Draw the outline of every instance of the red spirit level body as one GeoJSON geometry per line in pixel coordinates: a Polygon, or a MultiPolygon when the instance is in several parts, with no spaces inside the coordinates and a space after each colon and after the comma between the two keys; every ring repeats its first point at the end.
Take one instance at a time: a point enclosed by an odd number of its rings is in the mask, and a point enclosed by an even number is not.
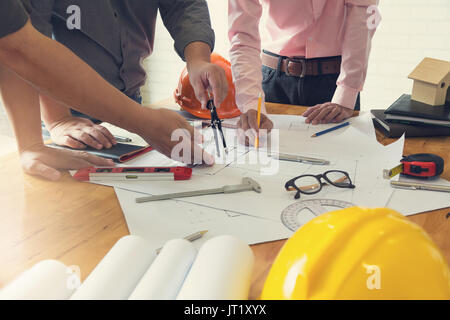
{"type": "Polygon", "coordinates": [[[91,167],[79,170],[78,170],[73,177],[80,181],[134,181],[132,180],[140,181],[157,180],[161,181],[168,180],[187,180],[191,178],[192,174],[192,168],[184,167],[113,167],[109,168],[97,167],[91,167]]]}

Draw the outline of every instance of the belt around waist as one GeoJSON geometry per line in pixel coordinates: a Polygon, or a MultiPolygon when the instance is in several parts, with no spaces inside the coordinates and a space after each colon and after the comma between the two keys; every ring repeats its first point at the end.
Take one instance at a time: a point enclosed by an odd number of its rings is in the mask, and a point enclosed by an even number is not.
{"type": "Polygon", "coordinates": [[[314,76],[330,74],[340,74],[341,56],[319,58],[307,59],[303,57],[285,57],[270,53],[264,52],[262,54],[262,64],[273,69],[278,69],[290,76],[304,77],[307,76],[314,76]],[[279,61],[281,59],[280,69],[279,67],[279,61]]]}

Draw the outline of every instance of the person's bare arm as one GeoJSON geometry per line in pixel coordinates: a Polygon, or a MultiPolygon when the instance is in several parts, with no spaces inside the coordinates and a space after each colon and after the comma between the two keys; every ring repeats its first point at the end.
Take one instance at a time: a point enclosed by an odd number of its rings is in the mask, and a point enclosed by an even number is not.
{"type": "Polygon", "coordinates": [[[4,105],[13,128],[16,138],[22,166],[25,172],[43,177],[50,180],[57,180],[60,176],[58,169],[79,169],[90,166],[102,166],[113,165],[112,161],[91,155],[84,152],[56,149],[44,146],[41,129],[41,121],[39,107],[39,94],[34,88],[11,72],[0,68],[0,92],[3,99],[4,105]]]}
{"type": "Polygon", "coordinates": [[[210,59],[211,53],[211,49],[208,44],[201,42],[193,42],[186,46],[184,54],[187,64],[187,69],[189,74],[189,78],[197,98],[202,104],[202,108],[206,108],[206,106],[208,99],[206,92],[209,91],[213,92],[215,106],[219,106],[225,99],[228,93],[228,84],[225,72],[221,67],[215,64],[211,63],[210,59]]]}
{"type": "MultiPolygon", "coordinates": [[[[0,65],[12,71],[38,88],[42,92],[75,109],[96,118],[113,124],[140,135],[151,145],[160,152],[168,156],[172,156],[172,149],[180,142],[170,140],[175,129],[184,129],[189,134],[192,150],[200,148],[194,141],[194,130],[184,118],[170,110],[143,108],[108,83],[90,67],[68,49],[55,41],[48,38],[41,34],[33,28],[29,21],[23,28],[16,32],[0,39],[0,65]]],[[[193,154],[203,154],[207,163],[213,163],[211,156],[201,151],[191,153],[193,160],[193,154]]]]}
{"type": "Polygon", "coordinates": [[[24,27],[17,32],[0,39],[0,64],[14,72],[21,77],[39,88],[44,93],[67,105],[71,105],[75,109],[99,119],[113,123],[123,128],[136,130],[136,124],[142,124],[141,114],[143,109],[108,83],[90,67],[68,49],[59,43],[44,36],[34,29],[29,21],[24,27]],[[124,117],[123,107],[126,107],[128,116],[124,117]]]}
{"type": "MultiPolygon", "coordinates": [[[[117,142],[108,130],[100,125],[96,125],[89,120],[72,116],[69,109],[57,101],[47,96],[41,94],[41,113],[45,124],[51,135],[53,141],[58,144],[68,146],[73,148],[82,149],[87,145],[99,149],[104,147],[108,148],[117,142]]],[[[207,43],[197,41],[193,42],[186,46],[184,53],[191,82],[197,97],[202,103],[204,109],[208,99],[205,91],[212,91],[217,107],[225,99],[228,93],[228,85],[224,70],[210,61],[211,49],[207,43]]]]}
{"type": "Polygon", "coordinates": [[[117,143],[113,135],[103,126],[94,123],[89,119],[78,117],[72,115],[69,108],[57,101],[42,94],[40,95],[41,107],[41,115],[46,127],[50,134],[52,141],[59,145],[66,146],[77,149],[83,149],[89,146],[97,149],[110,148],[117,143]]]}
{"type": "Polygon", "coordinates": [[[40,120],[39,107],[39,96],[37,91],[32,87],[12,73],[4,69],[0,68],[0,92],[4,106],[16,137],[17,144],[19,152],[37,144],[43,144],[40,120]]]}

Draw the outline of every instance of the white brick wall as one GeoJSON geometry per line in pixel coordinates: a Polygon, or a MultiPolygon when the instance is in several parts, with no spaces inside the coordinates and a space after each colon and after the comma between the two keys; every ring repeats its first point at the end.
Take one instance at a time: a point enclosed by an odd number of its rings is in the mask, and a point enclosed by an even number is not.
{"type": "Polygon", "coordinates": [[[422,59],[426,56],[450,61],[450,0],[380,0],[380,10],[383,18],[373,40],[368,72],[364,89],[362,93],[362,109],[386,108],[403,93],[410,93],[412,88],[412,80],[406,78],[409,74],[422,59]]]}
{"type": "MultiPolygon", "coordinates": [[[[406,79],[408,75],[425,56],[446,60],[450,60],[450,0],[380,0],[380,9],[383,19],[374,37],[366,82],[362,95],[362,109],[369,110],[375,108],[387,108],[401,93],[410,93],[412,86],[412,80],[406,79]]],[[[173,51],[173,41],[159,20],[157,27],[157,31],[154,54],[146,61],[149,72],[149,81],[143,89],[145,102],[155,102],[172,96],[173,91],[177,85],[179,76],[184,64],[173,51]]],[[[228,58],[227,19],[227,0],[208,0],[213,24],[216,34],[216,51],[228,58]]]]}
{"type": "MultiPolygon", "coordinates": [[[[155,40],[154,52],[149,58],[145,60],[146,69],[148,70],[148,79],[147,83],[142,89],[144,104],[152,103],[172,97],[174,91],[177,86],[180,74],[183,69],[185,64],[174,51],[173,46],[173,41],[160,19],[158,17],[155,40]]],[[[215,51],[228,58],[229,42],[227,36],[227,22],[228,0],[207,0],[209,5],[212,22],[212,26],[216,34],[216,38],[215,51]]]]}

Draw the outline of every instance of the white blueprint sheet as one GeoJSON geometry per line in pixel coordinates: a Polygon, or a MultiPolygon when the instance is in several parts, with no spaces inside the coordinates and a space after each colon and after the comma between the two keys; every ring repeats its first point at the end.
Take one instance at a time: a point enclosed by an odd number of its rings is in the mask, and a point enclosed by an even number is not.
{"type": "MultiPolygon", "coordinates": [[[[402,155],[404,141],[403,137],[386,147],[377,142],[370,115],[363,114],[359,117],[350,119],[351,125],[319,137],[311,138],[312,134],[335,125],[323,125],[313,126],[304,123],[304,118],[299,116],[271,116],[276,128],[279,128],[279,142],[280,152],[327,159],[331,162],[329,166],[305,164],[285,161],[269,162],[264,150],[259,151],[264,163],[253,164],[248,160],[257,156],[255,150],[236,146],[231,139],[228,139],[231,155],[225,160],[212,167],[194,167],[192,180],[182,181],[115,182],[109,185],[114,186],[126,218],[131,233],[157,240],[162,244],[169,239],[183,236],[205,229],[212,230],[213,236],[230,232],[251,244],[285,238],[291,233],[280,223],[280,212],[289,205],[298,200],[294,199],[295,192],[286,192],[283,185],[287,180],[302,174],[319,174],[329,170],[341,170],[348,171],[356,189],[341,189],[326,185],[318,195],[302,195],[300,200],[323,198],[347,201],[359,206],[374,207],[390,207],[405,215],[446,206],[448,194],[435,192],[401,190],[391,188],[388,180],[383,179],[382,174],[383,169],[391,168],[398,164],[402,155]],[[262,185],[262,195],[251,191],[234,194],[211,195],[137,204],[134,198],[148,194],[159,194],[219,187],[228,184],[239,184],[243,176],[250,176],[262,185]],[[271,169],[274,164],[277,168],[276,175],[261,174],[262,168],[271,169]],[[411,192],[415,192],[416,200],[422,204],[418,206],[404,200],[411,197],[411,192]],[[425,201],[426,197],[433,200],[434,205],[425,201]]],[[[126,166],[167,166],[179,164],[161,155],[155,150],[146,155],[126,164],[126,166]]],[[[215,146],[211,139],[211,132],[205,132],[211,152],[215,152],[215,146]]]]}
{"type": "Polygon", "coordinates": [[[208,230],[207,234],[201,239],[194,241],[193,244],[198,248],[206,241],[215,236],[226,234],[236,236],[248,244],[252,244],[288,238],[292,232],[285,228],[280,221],[274,221],[253,217],[232,212],[176,200],[152,202],[139,204],[135,203],[135,197],[143,194],[125,190],[115,187],[115,191],[125,216],[130,234],[138,235],[152,241],[159,246],[174,238],[181,238],[202,230],[208,230]]]}
{"type": "MultiPolygon", "coordinates": [[[[153,195],[220,187],[224,185],[239,184],[244,176],[250,177],[257,181],[262,187],[262,195],[251,191],[233,194],[223,194],[184,198],[182,201],[211,207],[278,221],[281,211],[294,201],[294,193],[285,191],[284,185],[287,180],[302,174],[319,174],[329,170],[340,170],[347,171],[355,184],[356,189],[341,189],[329,186],[325,186],[321,192],[316,195],[304,195],[302,199],[310,199],[316,197],[338,199],[351,202],[356,205],[374,207],[385,206],[392,193],[392,189],[387,181],[382,178],[382,170],[396,165],[401,158],[404,138],[386,147],[380,145],[375,139],[370,137],[370,129],[364,135],[360,132],[366,128],[362,126],[361,130],[351,127],[343,128],[342,132],[335,132],[315,138],[298,139],[299,130],[285,129],[280,130],[280,140],[290,153],[320,157],[331,161],[330,165],[314,165],[283,161],[272,160],[266,166],[251,162],[250,159],[257,159],[256,151],[252,149],[246,153],[241,153],[238,159],[212,173],[210,168],[194,168],[192,179],[185,181],[175,181],[113,182],[114,186],[124,189],[153,195]],[[268,175],[261,175],[261,167],[269,168],[272,164],[277,170],[268,175]]],[[[262,162],[266,164],[268,159],[262,151],[262,162]]],[[[282,116],[285,123],[290,116],[282,116]]],[[[306,130],[309,126],[305,124],[301,127],[306,130]]],[[[163,200],[169,202],[175,200],[163,200]]],[[[360,122],[364,121],[363,117],[360,122]]]]}
{"type": "MultiPolygon", "coordinates": [[[[392,196],[386,206],[400,212],[405,215],[409,215],[443,208],[450,207],[450,193],[446,192],[442,192],[422,190],[410,190],[397,188],[393,190],[392,196]]],[[[406,177],[395,177],[394,180],[406,181],[415,183],[441,185],[446,186],[450,186],[450,182],[445,179],[439,178],[428,180],[406,177]]]]}

